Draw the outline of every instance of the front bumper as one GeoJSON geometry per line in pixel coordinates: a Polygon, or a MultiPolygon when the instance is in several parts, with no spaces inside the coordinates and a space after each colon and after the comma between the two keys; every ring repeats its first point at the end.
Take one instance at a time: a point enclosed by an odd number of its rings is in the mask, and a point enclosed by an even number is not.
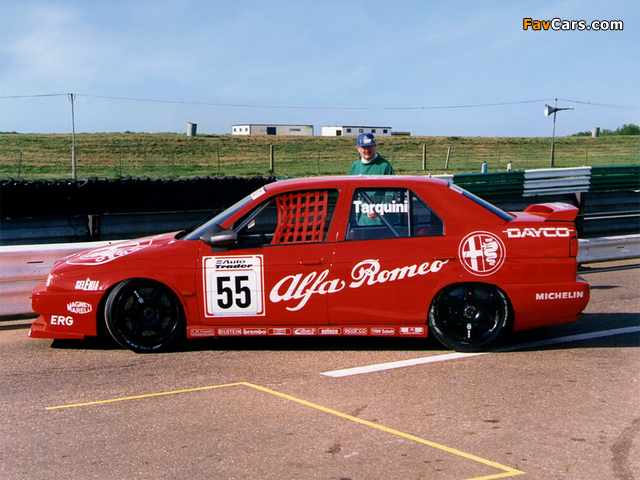
{"type": "Polygon", "coordinates": [[[50,325],[45,320],[43,316],[39,316],[32,324],[29,333],[29,337],[34,338],[61,339],[81,339],[85,338],[85,334],[78,333],[59,331],[52,329],[50,325]]]}
{"type": "Polygon", "coordinates": [[[29,336],[33,338],[72,339],[79,339],[89,336],[97,336],[97,315],[101,298],[104,292],[90,292],[71,290],[53,291],[47,290],[44,282],[35,286],[31,296],[31,304],[33,311],[40,315],[32,325],[29,336]]]}

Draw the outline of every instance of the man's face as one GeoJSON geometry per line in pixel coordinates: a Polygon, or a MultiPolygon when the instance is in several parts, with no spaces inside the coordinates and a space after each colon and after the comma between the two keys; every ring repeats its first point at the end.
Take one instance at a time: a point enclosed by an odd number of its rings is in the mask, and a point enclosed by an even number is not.
{"type": "Polygon", "coordinates": [[[375,157],[376,151],[375,146],[366,146],[364,147],[358,146],[357,149],[359,153],[362,158],[363,159],[367,161],[372,159],[375,157]]]}

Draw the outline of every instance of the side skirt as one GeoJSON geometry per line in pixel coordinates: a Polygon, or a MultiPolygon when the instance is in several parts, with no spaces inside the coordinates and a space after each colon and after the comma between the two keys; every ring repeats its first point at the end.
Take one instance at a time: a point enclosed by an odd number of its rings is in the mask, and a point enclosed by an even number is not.
{"type": "Polygon", "coordinates": [[[350,325],[288,326],[231,326],[190,325],[187,329],[187,338],[239,336],[334,336],[411,337],[427,337],[427,325],[387,326],[382,325],[370,326],[350,325]]]}

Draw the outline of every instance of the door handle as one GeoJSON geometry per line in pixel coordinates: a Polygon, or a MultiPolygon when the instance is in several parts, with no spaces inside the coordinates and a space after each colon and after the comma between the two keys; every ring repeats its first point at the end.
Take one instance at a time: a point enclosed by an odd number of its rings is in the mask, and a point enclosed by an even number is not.
{"type": "Polygon", "coordinates": [[[299,263],[302,265],[320,265],[324,262],[322,258],[303,258],[305,259],[301,259],[299,263]]]}

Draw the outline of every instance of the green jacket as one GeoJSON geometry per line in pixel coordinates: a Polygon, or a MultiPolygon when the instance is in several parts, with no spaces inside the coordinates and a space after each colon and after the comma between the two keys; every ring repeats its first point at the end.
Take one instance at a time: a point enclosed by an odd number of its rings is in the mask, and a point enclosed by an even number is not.
{"type": "Polygon", "coordinates": [[[370,163],[366,164],[362,162],[361,158],[354,162],[349,172],[349,175],[394,175],[395,173],[392,166],[388,161],[378,154],[370,163]]]}

